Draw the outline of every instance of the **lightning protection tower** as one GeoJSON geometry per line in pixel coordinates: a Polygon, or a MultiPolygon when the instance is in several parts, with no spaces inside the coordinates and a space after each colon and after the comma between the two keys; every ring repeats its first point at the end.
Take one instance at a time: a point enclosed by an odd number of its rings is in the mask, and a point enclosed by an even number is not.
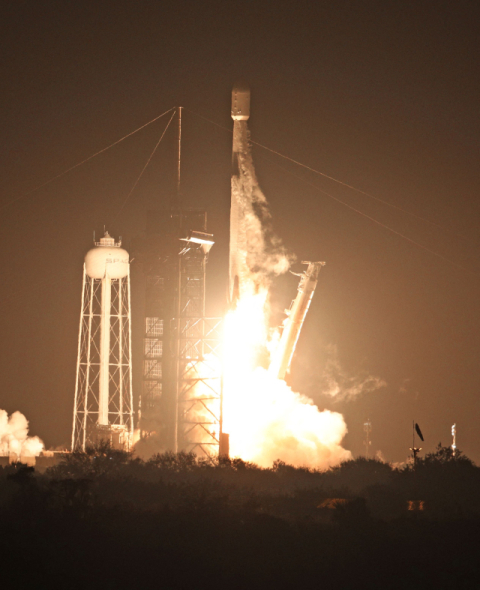
{"type": "Polygon", "coordinates": [[[85,256],[76,377],[72,441],[72,450],[85,450],[86,446],[104,440],[110,441],[114,447],[129,449],[132,442],[133,428],[133,409],[131,367],[131,318],[130,295],[130,268],[128,252],[120,247],[122,241],[116,242],[107,232],[85,256]]]}
{"type": "Polygon", "coordinates": [[[145,309],[143,375],[139,425],[142,441],[149,439],[160,450],[193,452],[201,457],[210,459],[218,455],[221,432],[221,363],[220,354],[221,318],[205,318],[205,289],[208,254],[214,243],[212,234],[207,234],[207,215],[205,210],[183,207],[181,189],[181,107],[179,107],[176,143],[177,160],[176,177],[176,190],[168,208],[148,212],[145,238],[138,241],[135,256],[142,264],[145,275],[145,309]]]}

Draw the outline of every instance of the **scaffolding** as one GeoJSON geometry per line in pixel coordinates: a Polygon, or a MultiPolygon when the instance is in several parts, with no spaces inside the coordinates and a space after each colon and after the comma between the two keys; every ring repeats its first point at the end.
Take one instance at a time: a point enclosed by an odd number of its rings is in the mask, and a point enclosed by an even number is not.
{"type": "Polygon", "coordinates": [[[194,452],[197,456],[209,459],[219,455],[221,427],[221,404],[222,390],[221,367],[221,350],[222,318],[182,318],[180,324],[178,394],[178,436],[179,448],[188,452],[194,452]]]}
{"type": "Polygon", "coordinates": [[[220,427],[221,372],[220,367],[220,318],[205,318],[205,281],[208,253],[213,244],[212,235],[206,233],[206,211],[192,209],[161,211],[149,216],[147,223],[147,240],[143,254],[146,279],[146,295],[143,367],[143,378],[140,427],[143,438],[155,437],[161,450],[192,451],[201,456],[211,457],[218,454],[220,427]]]}

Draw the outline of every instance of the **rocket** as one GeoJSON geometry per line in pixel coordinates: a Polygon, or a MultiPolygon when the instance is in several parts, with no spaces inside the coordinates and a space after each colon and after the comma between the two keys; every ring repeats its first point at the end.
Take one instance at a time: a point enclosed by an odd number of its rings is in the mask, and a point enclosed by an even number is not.
{"type": "Polygon", "coordinates": [[[237,84],[232,91],[232,99],[231,116],[234,121],[248,121],[250,114],[250,90],[246,84],[237,84]]]}
{"type": "Polygon", "coordinates": [[[232,169],[231,188],[229,270],[228,303],[234,308],[242,292],[242,282],[248,274],[247,261],[247,231],[246,206],[242,184],[243,180],[242,164],[248,151],[248,132],[247,123],[250,113],[250,89],[244,85],[237,84],[232,91],[231,115],[234,122],[233,127],[232,169]]]}

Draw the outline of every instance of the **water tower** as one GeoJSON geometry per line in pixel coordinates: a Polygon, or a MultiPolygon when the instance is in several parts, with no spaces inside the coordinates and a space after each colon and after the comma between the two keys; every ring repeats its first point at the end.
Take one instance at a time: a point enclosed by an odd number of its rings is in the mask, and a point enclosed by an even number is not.
{"type": "Polygon", "coordinates": [[[129,449],[132,443],[133,421],[131,342],[130,270],[129,253],[121,247],[121,241],[116,242],[107,232],[85,256],[79,336],[72,441],[72,450],[85,450],[86,446],[102,441],[110,441],[114,447],[129,449]]]}

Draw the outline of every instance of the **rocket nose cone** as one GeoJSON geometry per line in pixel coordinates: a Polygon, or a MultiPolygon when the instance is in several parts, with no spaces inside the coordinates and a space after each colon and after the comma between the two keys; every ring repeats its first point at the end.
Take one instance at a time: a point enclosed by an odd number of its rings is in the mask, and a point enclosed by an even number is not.
{"type": "Polygon", "coordinates": [[[247,84],[240,83],[236,83],[232,91],[232,104],[231,115],[234,120],[248,120],[250,113],[250,90],[247,84]]]}

